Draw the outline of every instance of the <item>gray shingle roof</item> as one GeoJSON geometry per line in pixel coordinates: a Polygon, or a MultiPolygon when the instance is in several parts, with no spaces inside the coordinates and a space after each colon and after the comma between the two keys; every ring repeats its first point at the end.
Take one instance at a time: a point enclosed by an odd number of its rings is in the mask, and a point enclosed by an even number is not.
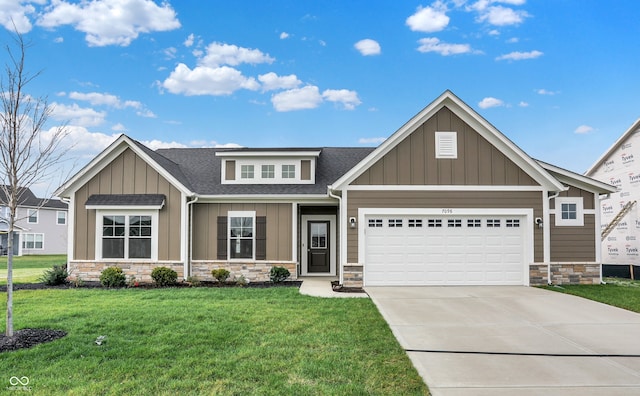
{"type": "MultiPolygon", "coordinates": [[[[34,193],[28,188],[20,187],[18,191],[18,197],[19,206],[38,208],[68,209],[68,205],[60,200],[54,199],[44,199],[36,197],[34,193]]],[[[7,206],[8,198],[5,193],[5,189],[0,187],[0,206],[7,206]]]]}
{"type": "Polygon", "coordinates": [[[118,206],[122,205],[133,206],[161,206],[165,201],[166,197],[162,194],[115,194],[111,195],[105,194],[94,194],[89,197],[84,205],[95,206],[118,206]]]}
{"type": "MultiPolygon", "coordinates": [[[[221,184],[221,158],[216,156],[215,152],[229,152],[229,148],[182,148],[160,149],[151,157],[164,167],[164,164],[172,164],[178,168],[179,172],[186,180],[184,184],[197,194],[204,195],[246,195],[287,194],[326,194],[328,185],[333,183],[375,149],[368,147],[366,148],[307,148],[303,150],[316,150],[320,152],[316,165],[316,177],[315,184],[276,184],[272,185],[262,184],[245,185],[233,184],[221,184]],[[162,162],[155,160],[159,157],[165,158],[162,162]]],[[[290,151],[299,149],[284,148],[260,149],[244,149],[240,151],[250,150],[255,151],[290,151]]]]}

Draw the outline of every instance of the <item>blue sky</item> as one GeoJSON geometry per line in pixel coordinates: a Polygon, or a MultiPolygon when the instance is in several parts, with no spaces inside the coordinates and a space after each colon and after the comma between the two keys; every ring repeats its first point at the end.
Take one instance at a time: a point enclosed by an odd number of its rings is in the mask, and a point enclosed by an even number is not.
{"type": "MultiPolygon", "coordinates": [[[[377,145],[448,88],[532,156],[582,174],[640,115],[640,22],[640,1],[563,0],[547,1],[506,0],[394,1],[200,1],[104,0],[82,1],[48,0],[0,0],[0,24],[5,27],[1,42],[9,44],[12,22],[32,45],[26,54],[29,71],[43,73],[27,88],[31,95],[47,95],[55,108],[49,128],[66,121],[74,147],[69,152],[81,166],[123,132],[154,147],[236,145],[254,147],[357,146],[377,145]]],[[[0,58],[6,64],[5,51],[0,58]]]]}

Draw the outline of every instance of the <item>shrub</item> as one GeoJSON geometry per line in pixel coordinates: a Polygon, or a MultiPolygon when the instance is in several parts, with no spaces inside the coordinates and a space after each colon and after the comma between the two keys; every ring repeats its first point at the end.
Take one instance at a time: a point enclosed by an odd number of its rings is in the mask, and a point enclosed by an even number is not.
{"type": "Polygon", "coordinates": [[[126,277],[121,268],[115,267],[108,267],[101,272],[100,279],[101,284],[105,287],[124,287],[126,283],[126,277]]]}
{"type": "Polygon", "coordinates": [[[242,274],[235,278],[235,284],[240,287],[243,287],[249,284],[249,280],[244,277],[242,274]]]}
{"type": "Polygon", "coordinates": [[[202,284],[201,283],[200,279],[196,276],[188,276],[186,280],[189,283],[194,287],[198,287],[202,284]]]}
{"type": "Polygon", "coordinates": [[[213,277],[219,281],[217,282],[223,283],[228,279],[230,275],[230,271],[227,270],[222,268],[218,268],[220,269],[215,269],[211,271],[213,277]]]}
{"type": "Polygon", "coordinates": [[[290,273],[286,268],[282,267],[279,267],[275,266],[277,267],[272,267],[270,271],[270,280],[275,283],[280,283],[287,279],[290,275],[290,273]]]}
{"type": "Polygon", "coordinates": [[[177,281],[178,276],[176,271],[167,267],[157,267],[152,270],[151,276],[156,285],[161,287],[174,285],[177,281]]]}
{"type": "Polygon", "coordinates": [[[49,286],[62,285],[68,283],[67,279],[69,275],[66,268],[66,265],[54,265],[51,269],[45,270],[39,280],[49,286]]]}

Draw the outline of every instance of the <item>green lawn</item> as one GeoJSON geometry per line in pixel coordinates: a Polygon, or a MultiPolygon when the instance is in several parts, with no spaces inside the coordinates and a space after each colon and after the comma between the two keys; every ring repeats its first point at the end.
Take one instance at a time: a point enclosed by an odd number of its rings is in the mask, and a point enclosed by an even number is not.
{"type": "Polygon", "coordinates": [[[547,289],[570,294],[586,298],[640,313],[640,282],[613,278],[605,278],[606,284],[600,285],[574,285],[552,286],[544,287],[547,289]]]}
{"type": "MultiPolygon", "coordinates": [[[[0,360],[0,388],[8,387],[10,376],[29,377],[30,394],[117,395],[181,394],[252,395],[413,395],[429,394],[426,387],[370,299],[323,299],[300,295],[297,288],[252,289],[248,288],[176,288],[172,289],[123,289],[117,290],[87,289],[15,291],[14,315],[16,328],[48,328],[68,331],[64,338],[29,349],[2,353],[0,360]],[[106,342],[99,346],[94,342],[98,336],[107,336],[106,342]]],[[[4,312],[6,300],[2,299],[0,307],[4,312]]],[[[3,314],[0,325],[5,326],[3,314]]]]}
{"type": "MultiPolygon", "coordinates": [[[[14,256],[13,267],[14,265],[13,274],[14,283],[31,283],[38,282],[38,280],[44,271],[51,268],[55,265],[65,264],[67,259],[66,255],[30,255],[26,256],[14,256]]],[[[6,285],[7,281],[7,257],[3,255],[0,259],[0,285],[6,285]]]]}

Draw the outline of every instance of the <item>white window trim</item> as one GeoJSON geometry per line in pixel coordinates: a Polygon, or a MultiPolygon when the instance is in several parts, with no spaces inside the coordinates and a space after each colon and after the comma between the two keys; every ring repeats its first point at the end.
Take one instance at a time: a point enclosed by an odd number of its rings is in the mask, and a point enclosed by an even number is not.
{"type": "Polygon", "coordinates": [[[240,166],[240,173],[239,175],[241,180],[251,180],[255,179],[256,173],[255,171],[256,167],[254,164],[243,164],[241,165],[240,166]],[[251,173],[251,177],[247,177],[249,173],[251,173]],[[245,173],[243,168],[247,168],[245,173]],[[247,172],[247,176],[242,175],[247,172]]]}
{"type": "Polygon", "coordinates": [[[235,179],[232,180],[226,179],[226,161],[222,161],[221,166],[221,184],[315,184],[316,158],[298,157],[299,158],[281,157],[270,157],[260,158],[242,157],[235,160],[235,179]],[[310,180],[302,180],[302,161],[310,160],[310,180]],[[274,165],[274,178],[262,178],[262,165],[274,165]],[[286,178],[282,177],[282,165],[294,165],[294,178],[286,178]],[[254,178],[242,178],[242,166],[250,165],[254,166],[254,178]]]}
{"type": "MultiPolygon", "coordinates": [[[[159,228],[158,223],[159,215],[157,210],[138,210],[124,207],[126,208],[118,210],[96,210],[95,253],[95,257],[96,261],[129,261],[133,262],[148,261],[158,261],[158,234],[159,228]],[[151,258],[136,258],[132,259],[128,258],[102,258],[102,246],[103,226],[102,217],[105,216],[117,216],[115,215],[130,217],[128,216],[151,216],[152,220],[151,241],[151,258]]],[[[125,252],[127,252],[127,245],[125,242],[125,252]]],[[[125,241],[128,241],[128,236],[127,234],[125,241]]],[[[127,231],[128,229],[128,219],[127,221],[127,231]]]]}
{"type": "Polygon", "coordinates": [[[56,225],[67,225],[67,221],[68,213],[65,211],[57,211],[56,214],[56,225]],[[63,223],[59,223],[58,221],[59,219],[59,215],[60,213],[64,213],[64,221],[63,223]]]}
{"type": "Polygon", "coordinates": [[[39,222],[39,210],[37,209],[27,209],[27,223],[30,224],[38,224],[39,222]],[[34,213],[35,211],[36,220],[35,222],[31,221],[31,213],[34,213]]]}
{"type": "Polygon", "coordinates": [[[234,262],[241,261],[255,261],[256,249],[256,211],[229,211],[227,214],[227,259],[234,262]],[[251,217],[253,226],[252,241],[252,258],[231,258],[231,217],[251,217]]]}
{"type": "Polygon", "coordinates": [[[21,233],[20,236],[20,241],[21,249],[24,250],[44,250],[45,242],[45,237],[44,233],[21,233]],[[26,240],[28,235],[33,235],[34,237],[34,247],[30,248],[26,247],[26,240]],[[41,235],[42,237],[42,247],[40,248],[35,247],[35,243],[36,243],[35,236],[37,235],[41,235]]]}
{"type": "Polygon", "coordinates": [[[457,159],[458,155],[457,144],[457,132],[453,131],[440,131],[435,133],[435,157],[438,159],[457,159]]]}
{"type": "Polygon", "coordinates": [[[555,226],[584,226],[584,214],[583,197],[559,197],[555,199],[555,226]],[[562,219],[562,204],[576,204],[576,219],[562,219]]]}

